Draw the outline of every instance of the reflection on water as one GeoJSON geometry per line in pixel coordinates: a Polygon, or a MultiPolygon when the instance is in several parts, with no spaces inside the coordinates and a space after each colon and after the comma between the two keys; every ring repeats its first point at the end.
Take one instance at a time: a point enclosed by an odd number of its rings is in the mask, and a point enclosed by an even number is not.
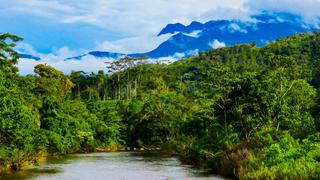
{"type": "Polygon", "coordinates": [[[46,163],[42,163],[38,166],[30,167],[27,169],[0,177],[0,179],[12,180],[25,179],[36,179],[55,180],[59,179],[76,180],[83,180],[107,179],[118,180],[137,180],[142,179],[147,180],[185,179],[222,179],[216,176],[211,175],[204,169],[197,169],[187,165],[183,165],[176,157],[168,157],[154,153],[142,153],[120,152],[112,152],[110,153],[103,153],[81,154],[56,157],[52,157],[46,163]]]}

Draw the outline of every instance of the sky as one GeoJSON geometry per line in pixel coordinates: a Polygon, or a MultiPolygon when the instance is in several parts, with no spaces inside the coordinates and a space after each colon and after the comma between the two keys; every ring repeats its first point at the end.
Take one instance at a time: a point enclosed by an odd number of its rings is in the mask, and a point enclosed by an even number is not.
{"type": "MultiPolygon", "coordinates": [[[[66,72],[73,68],[81,68],[85,67],[87,71],[94,70],[99,67],[104,68],[103,63],[92,63],[98,60],[86,59],[90,66],[84,62],[80,62],[66,63],[61,61],[66,58],[79,55],[92,50],[97,50],[124,53],[137,53],[150,51],[169,38],[169,36],[155,36],[169,23],[175,23],[179,22],[186,25],[193,21],[205,22],[210,20],[225,19],[233,19],[250,20],[250,15],[257,14],[262,11],[278,11],[294,13],[302,16],[307,21],[311,23],[319,21],[320,11],[320,0],[202,0],[0,0],[0,32],[8,32],[23,37],[24,41],[19,44],[17,48],[20,52],[43,57],[48,62],[52,64],[66,72]]],[[[18,68],[23,69],[24,73],[30,72],[35,62],[24,60],[18,68]]]]}

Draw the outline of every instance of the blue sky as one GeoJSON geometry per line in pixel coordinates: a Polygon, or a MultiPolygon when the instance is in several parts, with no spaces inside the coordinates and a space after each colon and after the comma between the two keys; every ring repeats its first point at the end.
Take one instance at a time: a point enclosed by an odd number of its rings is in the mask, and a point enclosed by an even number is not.
{"type": "MultiPolygon", "coordinates": [[[[112,51],[119,50],[125,52],[147,51],[152,49],[153,47],[118,47],[130,40],[140,38],[145,42],[150,41],[155,41],[155,36],[166,24],[177,22],[188,23],[193,20],[205,21],[213,18],[208,13],[216,9],[232,9],[237,12],[242,10],[241,0],[218,1],[212,0],[148,0],[71,0],[67,1],[49,0],[4,0],[0,5],[0,27],[2,32],[10,32],[21,36],[25,38],[24,42],[33,46],[36,51],[43,53],[48,53],[58,48],[66,46],[71,49],[77,50],[82,49],[99,49],[112,51]]],[[[224,18],[223,12],[219,12],[220,17],[214,17],[216,18],[224,18]]]]}
{"type": "Polygon", "coordinates": [[[179,22],[187,24],[194,20],[203,22],[216,19],[239,19],[248,20],[250,15],[258,13],[264,10],[283,11],[298,14],[305,18],[305,20],[311,23],[317,22],[320,15],[320,0],[205,0],[0,0],[0,32],[9,32],[20,36],[26,39],[19,45],[18,49],[22,52],[35,55],[45,56],[48,61],[58,61],[64,58],[83,53],[92,50],[100,50],[127,53],[133,53],[150,51],[168,38],[167,36],[155,37],[158,33],[166,24],[179,22]]]}

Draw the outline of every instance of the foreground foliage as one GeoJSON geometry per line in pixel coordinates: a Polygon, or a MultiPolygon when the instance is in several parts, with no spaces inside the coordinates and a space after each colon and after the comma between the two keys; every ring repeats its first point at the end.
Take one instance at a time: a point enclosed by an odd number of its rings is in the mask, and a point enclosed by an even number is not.
{"type": "Polygon", "coordinates": [[[248,179],[318,179],[320,172],[320,129],[319,98],[320,76],[320,34],[312,33],[293,36],[274,42],[260,49],[253,44],[222,48],[201,53],[196,56],[168,65],[143,63],[145,58],[124,58],[107,65],[112,74],[105,74],[102,70],[97,74],[86,74],[82,72],[74,72],[70,75],[65,75],[61,72],[47,65],[39,65],[35,67],[35,75],[23,77],[18,75],[15,65],[18,59],[17,53],[12,50],[14,42],[21,39],[9,34],[1,34],[0,43],[0,165],[18,168],[26,161],[33,161],[41,151],[56,154],[89,151],[94,151],[96,147],[111,147],[121,146],[135,148],[156,148],[160,147],[168,152],[177,153],[186,161],[195,164],[205,164],[217,173],[233,177],[248,179]]]}

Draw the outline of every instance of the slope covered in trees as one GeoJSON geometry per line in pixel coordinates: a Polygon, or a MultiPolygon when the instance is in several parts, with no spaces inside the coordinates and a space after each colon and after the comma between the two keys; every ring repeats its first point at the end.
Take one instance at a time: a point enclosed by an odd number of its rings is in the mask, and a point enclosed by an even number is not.
{"type": "Polygon", "coordinates": [[[106,66],[113,74],[107,74],[100,70],[98,74],[85,74],[81,72],[74,72],[68,76],[47,65],[39,65],[35,67],[35,76],[19,76],[14,65],[18,59],[17,53],[12,50],[15,41],[21,39],[8,34],[1,34],[0,40],[0,166],[17,169],[26,161],[34,161],[41,151],[56,154],[92,151],[97,147],[115,147],[119,146],[137,148],[160,147],[166,152],[177,153],[186,161],[193,164],[204,164],[211,168],[214,172],[232,177],[253,179],[260,178],[311,178],[318,179],[320,172],[320,116],[319,112],[320,64],[320,33],[297,35],[282,39],[260,48],[252,44],[227,47],[206,52],[170,65],[152,64],[143,63],[144,58],[123,58],[106,66]]]}

